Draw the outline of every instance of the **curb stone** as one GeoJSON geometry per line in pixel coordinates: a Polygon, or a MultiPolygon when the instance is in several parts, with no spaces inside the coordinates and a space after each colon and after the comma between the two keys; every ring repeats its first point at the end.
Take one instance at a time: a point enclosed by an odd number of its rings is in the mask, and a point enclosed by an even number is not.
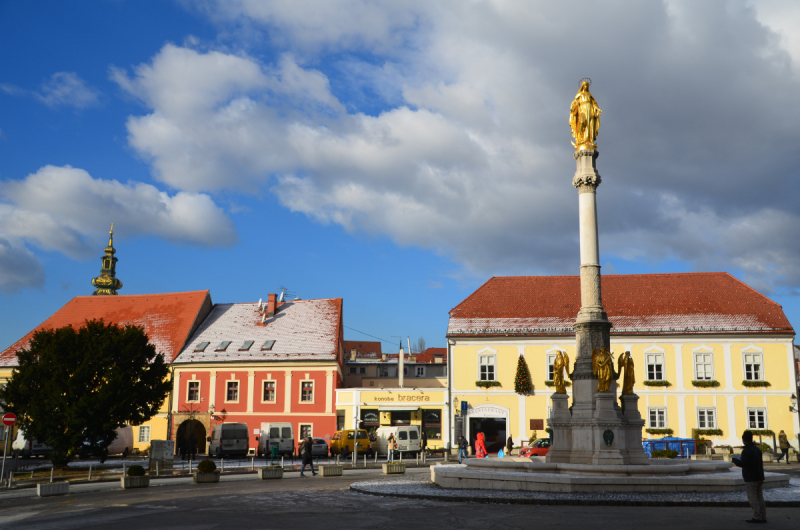
{"type": "MultiPolygon", "coordinates": [[[[512,498],[504,499],[478,496],[466,497],[442,496],[426,494],[413,494],[378,492],[365,489],[351,485],[350,490],[357,493],[382,497],[393,497],[423,500],[430,500],[448,502],[468,502],[490,504],[556,505],[613,506],[677,507],[751,507],[747,501],[668,501],[624,500],[570,499],[540,499],[532,498],[528,499],[512,498]]],[[[800,501],[766,501],[766,507],[783,508],[789,508],[800,507],[800,501]]]]}

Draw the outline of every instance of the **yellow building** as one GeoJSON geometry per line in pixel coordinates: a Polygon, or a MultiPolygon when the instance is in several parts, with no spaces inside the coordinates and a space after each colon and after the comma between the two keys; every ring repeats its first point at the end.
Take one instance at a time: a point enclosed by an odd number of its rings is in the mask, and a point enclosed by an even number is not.
{"type": "Polygon", "coordinates": [[[354,425],[369,430],[385,426],[419,425],[426,436],[428,449],[440,449],[444,447],[449,427],[448,418],[447,361],[445,348],[429,348],[422,353],[408,354],[403,352],[391,354],[382,353],[380,342],[345,341],[345,347],[348,353],[345,365],[345,388],[336,390],[337,429],[351,429],[354,425]],[[403,366],[398,362],[403,354],[403,366]]]}
{"type": "MultiPolygon", "coordinates": [[[[772,434],[784,430],[796,449],[800,425],[790,409],[797,384],[793,355],[794,332],[780,306],[726,273],[688,273],[684,274],[621,275],[603,276],[603,304],[612,323],[611,346],[615,354],[629,350],[633,356],[641,414],[647,421],[645,437],[701,435],[716,444],[741,445],[740,436],[745,429],[755,430],[772,446],[772,434]]],[[[553,358],[558,350],[566,351],[573,362],[575,358],[575,339],[572,326],[580,306],[579,276],[555,276],[547,277],[494,277],[451,311],[448,332],[452,375],[452,437],[462,433],[473,441],[479,429],[498,442],[511,435],[517,444],[528,440],[535,426],[536,436],[543,437],[550,406],[553,358]],[[525,359],[534,389],[523,396],[515,392],[514,381],[520,356],[525,359]],[[466,414],[459,413],[464,401],[468,403],[466,414]]]]}

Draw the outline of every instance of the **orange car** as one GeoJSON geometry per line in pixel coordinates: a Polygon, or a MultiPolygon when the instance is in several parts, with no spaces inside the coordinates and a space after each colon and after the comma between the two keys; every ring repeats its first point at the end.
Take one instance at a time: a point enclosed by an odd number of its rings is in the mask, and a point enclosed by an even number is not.
{"type": "Polygon", "coordinates": [[[540,456],[544,456],[548,453],[550,445],[550,439],[548,438],[537,439],[531,446],[520,448],[520,457],[540,456]]]}

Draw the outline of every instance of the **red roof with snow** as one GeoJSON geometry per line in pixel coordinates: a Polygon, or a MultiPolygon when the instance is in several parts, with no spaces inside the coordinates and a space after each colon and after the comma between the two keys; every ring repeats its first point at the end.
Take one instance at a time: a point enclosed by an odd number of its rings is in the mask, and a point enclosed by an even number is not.
{"type": "Polygon", "coordinates": [[[183,346],[211,308],[210,294],[208,290],[188,292],[139,295],[95,296],[78,296],[71,300],[45,321],[9,347],[0,354],[0,366],[17,366],[16,352],[28,346],[34,332],[44,329],[53,329],[71,325],[76,328],[82,327],[86,320],[100,319],[121,325],[128,324],[143,326],[151,343],[155,345],[157,351],[164,354],[165,361],[169,363],[179,354],[183,346]]]}
{"type": "Polygon", "coordinates": [[[382,351],[381,342],[377,341],[343,341],[343,344],[345,351],[348,355],[352,350],[356,350],[358,357],[380,358],[382,351]]]}
{"type": "MultiPolygon", "coordinates": [[[[727,273],[675,273],[666,274],[609,275],[602,277],[602,302],[613,326],[611,334],[760,333],[795,333],[781,306],[727,273]]],[[[518,276],[514,277],[493,277],[450,312],[448,336],[480,335],[573,334],[572,326],[580,307],[580,276],[518,276]]]]}

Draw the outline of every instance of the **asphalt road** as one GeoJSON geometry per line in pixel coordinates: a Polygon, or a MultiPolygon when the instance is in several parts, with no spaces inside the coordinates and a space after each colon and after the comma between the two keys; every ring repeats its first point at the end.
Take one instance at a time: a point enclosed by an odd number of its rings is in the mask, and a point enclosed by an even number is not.
{"type": "MultiPolygon", "coordinates": [[[[311,477],[303,479],[296,473],[287,473],[283,480],[259,481],[252,475],[224,477],[219,484],[195,485],[183,479],[161,480],[149,488],[125,491],[112,484],[92,484],[82,490],[76,487],[69,496],[45,498],[9,496],[11,491],[0,496],[0,528],[43,529],[139,529],[156,530],[170,528],[202,530],[220,528],[263,529],[389,529],[400,528],[412,530],[530,528],[542,525],[561,528],[626,529],[749,528],[744,520],[750,516],[749,510],[740,508],[681,508],[574,506],[497,505],[413,500],[355,494],[349,491],[350,482],[368,479],[402,480],[402,477],[384,477],[374,470],[347,471],[344,477],[329,478],[311,477]]],[[[800,508],[770,508],[768,514],[771,528],[800,529],[800,508]]],[[[428,473],[425,468],[413,473],[428,473]]]]}

